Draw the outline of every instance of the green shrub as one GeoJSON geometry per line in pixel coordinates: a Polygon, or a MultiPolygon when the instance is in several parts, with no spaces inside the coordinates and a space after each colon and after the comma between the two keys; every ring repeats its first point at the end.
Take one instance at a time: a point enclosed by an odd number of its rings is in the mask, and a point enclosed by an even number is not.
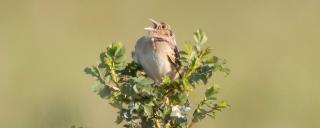
{"type": "Polygon", "coordinates": [[[221,72],[226,75],[230,75],[230,70],[225,67],[226,61],[213,55],[210,48],[201,48],[207,42],[207,38],[204,32],[198,29],[194,34],[194,44],[186,43],[184,50],[180,51],[183,73],[181,79],[171,80],[167,76],[163,77],[162,83],[159,85],[154,85],[152,80],[146,76],[141,67],[134,62],[126,63],[124,55],[124,49],[121,43],[117,42],[113,43],[104,51],[100,54],[100,59],[97,66],[92,66],[85,68],[85,73],[93,76],[96,80],[93,90],[103,99],[107,99],[112,106],[119,109],[116,124],[122,124],[127,128],[148,128],[152,127],[161,128],[183,128],[192,127],[192,125],[208,116],[211,117],[215,117],[216,112],[228,107],[228,104],[224,101],[218,101],[216,95],[220,89],[213,83],[213,85],[206,85],[214,73],[221,72]],[[205,85],[207,86],[203,99],[197,105],[191,105],[189,101],[189,94],[192,90],[201,85],[205,85]],[[188,114],[192,113],[192,118],[188,120],[188,114]]]}

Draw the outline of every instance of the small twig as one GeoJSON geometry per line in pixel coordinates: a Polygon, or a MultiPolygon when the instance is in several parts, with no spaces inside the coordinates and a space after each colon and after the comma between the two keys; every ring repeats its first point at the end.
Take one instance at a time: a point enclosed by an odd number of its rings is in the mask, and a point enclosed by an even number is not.
{"type": "Polygon", "coordinates": [[[117,87],[109,85],[107,85],[107,81],[106,81],[102,78],[102,74],[99,72],[101,71],[98,72],[99,74],[98,73],[99,77],[98,78],[100,82],[106,86],[107,86],[116,91],[120,91],[121,90],[117,87]]]}
{"type": "Polygon", "coordinates": [[[110,69],[110,72],[111,78],[113,82],[114,83],[115,83],[117,87],[119,87],[118,80],[115,73],[113,69],[110,69]]]}

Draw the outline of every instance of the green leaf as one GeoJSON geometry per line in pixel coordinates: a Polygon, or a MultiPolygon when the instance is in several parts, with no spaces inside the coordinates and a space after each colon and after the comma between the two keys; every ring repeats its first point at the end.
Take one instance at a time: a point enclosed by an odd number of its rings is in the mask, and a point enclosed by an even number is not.
{"type": "Polygon", "coordinates": [[[150,79],[145,77],[136,77],[138,78],[133,78],[137,84],[142,85],[146,86],[144,85],[150,85],[154,82],[150,79]]]}
{"type": "Polygon", "coordinates": [[[138,73],[138,72],[142,70],[142,66],[140,65],[139,65],[133,61],[130,61],[132,62],[128,63],[126,67],[121,71],[121,75],[124,76],[126,76],[137,77],[138,73]]]}
{"type": "Polygon", "coordinates": [[[137,85],[135,84],[134,80],[131,79],[127,81],[122,87],[121,92],[128,97],[134,98],[138,98],[141,97],[137,94],[138,90],[136,87],[133,87],[137,85]]]}
{"type": "Polygon", "coordinates": [[[105,62],[101,65],[107,67],[107,69],[115,70],[119,71],[125,68],[124,59],[124,49],[121,43],[119,42],[115,42],[108,46],[106,52],[101,53],[100,58],[101,61],[103,62],[105,62]]]}
{"type": "Polygon", "coordinates": [[[122,116],[117,116],[115,123],[118,124],[119,124],[124,120],[122,116]]]}
{"type": "Polygon", "coordinates": [[[204,65],[200,67],[196,70],[196,73],[192,74],[191,79],[190,79],[192,83],[195,82],[199,83],[199,81],[201,81],[205,84],[209,83],[208,82],[208,79],[212,76],[212,72],[213,70],[212,65],[211,65],[207,64],[209,65],[204,65]]]}
{"type": "Polygon", "coordinates": [[[224,101],[221,101],[216,105],[220,108],[225,108],[229,105],[224,101]]]}
{"type": "Polygon", "coordinates": [[[188,96],[186,92],[177,92],[176,94],[170,97],[169,98],[172,103],[172,104],[179,105],[183,105],[187,102],[188,96]]]}
{"type": "Polygon", "coordinates": [[[154,82],[150,79],[145,77],[136,77],[138,78],[133,78],[134,82],[135,82],[134,91],[137,93],[141,93],[142,95],[146,94],[147,95],[151,94],[152,90],[153,89],[151,84],[154,82]]]}
{"type": "Polygon", "coordinates": [[[142,104],[143,109],[145,114],[148,116],[152,115],[152,106],[151,106],[147,104],[142,104]]]}
{"type": "Polygon", "coordinates": [[[85,73],[94,77],[99,77],[99,73],[98,69],[94,66],[89,66],[91,67],[86,67],[84,70],[85,73]]]}
{"type": "Polygon", "coordinates": [[[204,32],[200,29],[199,29],[195,32],[194,33],[194,38],[196,42],[199,46],[204,44],[207,40],[207,38],[204,32]]]}
{"type": "Polygon", "coordinates": [[[111,100],[109,104],[116,108],[121,109],[123,109],[123,106],[124,100],[118,97],[114,96],[111,96],[114,98],[111,98],[111,100]]]}
{"type": "Polygon", "coordinates": [[[196,122],[198,122],[203,119],[204,119],[206,115],[205,116],[205,111],[206,110],[202,109],[198,108],[200,109],[196,109],[193,114],[193,120],[191,121],[196,122]]]}
{"type": "Polygon", "coordinates": [[[162,77],[162,83],[165,85],[170,83],[171,81],[170,77],[167,75],[166,75],[162,77]]]}
{"type": "Polygon", "coordinates": [[[111,89],[109,87],[102,84],[98,82],[94,85],[93,84],[92,90],[98,94],[101,98],[109,98],[111,95],[111,89]]]}
{"type": "Polygon", "coordinates": [[[215,85],[210,87],[206,90],[205,95],[205,97],[211,99],[209,98],[213,98],[215,94],[217,94],[219,89],[217,85],[215,85]]]}
{"type": "Polygon", "coordinates": [[[145,77],[140,76],[142,77],[133,77],[129,78],[129,80],[123,85],[122,90],[121,92],[125,94],[127,96],[135,99],[139,99],[143,97],[148,97],[152,95],[153,95],[152,90],[154,89],[151,84],[154,82],[150,79],[145,77]]]}
{"type": "Polygon", "coordinates": [[[231,71],[229,68],[223,68],[221,71],[225,73],[226,76],[230,75],[231,71]]]}
{"type": "Polygon", "coordinates": [[[207,97],[212,97],[210,96],[214,95],[214,87],[212,86],[206,90],[205,95],[207,97]]]}

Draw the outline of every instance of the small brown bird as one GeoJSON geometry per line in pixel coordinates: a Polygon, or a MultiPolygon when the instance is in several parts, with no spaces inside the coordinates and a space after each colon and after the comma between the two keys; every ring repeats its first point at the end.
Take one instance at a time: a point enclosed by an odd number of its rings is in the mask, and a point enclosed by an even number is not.
{"type": "Polygon", "coordinates": [[[150,19],[152,26],[144,29],[148,31],[148,35],[141,37],[136,43],[133,54],[134,61],[142,66],[147,75],[151,78],[157,83],[161,82],[163,76],[168,75],[172,79],[176,79],[180,75],[179,70],[181,64],[179,60],[179,53],[176,44],[175,36],[170,26],[164,22],[160,22],[150,19]]]}

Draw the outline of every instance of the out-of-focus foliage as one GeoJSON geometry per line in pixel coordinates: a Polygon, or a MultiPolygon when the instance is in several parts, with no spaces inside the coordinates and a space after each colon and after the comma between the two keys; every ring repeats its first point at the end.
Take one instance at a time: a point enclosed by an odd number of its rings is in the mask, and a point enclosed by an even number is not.
{"type": "Polygon", "coordinates": [[[168,76],[163,77],[162,83],[156,85],[149,77],[147,77],[140,66],[133,62],[126,64],[124,57],[124,49],[121,43],[117,42],[113,43],[104,51],[100,54],[100,59],[97,66],[91,66],[84,69],[85,73],[97,79],[93,87],[93,91],[97,93],[102,98],[108,100],[111,105],[119,109],[117,120],[115,122],[127,128],[155,127],[160,128],[183,128],[192,127],[193,124],[208,116],[214,118],[217,111],[220,111],[229,105],[224,101],[217,100],[216,94],[217,94],[219,90],[217,85],[206,85],[209,79],[217,72],[221,72],[226,75],[230,75],[230,70],[225,67],[226,61],[217,57],[212,55],[212,50],[209,48],[201,48],[207,42],[207,38],[204,32],[198,29],[194,34],[195,43],[186,43],[184,50],[180,51],[182,66],[183,73],[181,75],[182,77],[172,81],[168,76]],[[193,89],[204,84],[208,87],[201,102],[195,105],[191,105],[188,98],[193,89]],[[193,114],[192,119],[188,119],[188,114],[193,114]]]}

